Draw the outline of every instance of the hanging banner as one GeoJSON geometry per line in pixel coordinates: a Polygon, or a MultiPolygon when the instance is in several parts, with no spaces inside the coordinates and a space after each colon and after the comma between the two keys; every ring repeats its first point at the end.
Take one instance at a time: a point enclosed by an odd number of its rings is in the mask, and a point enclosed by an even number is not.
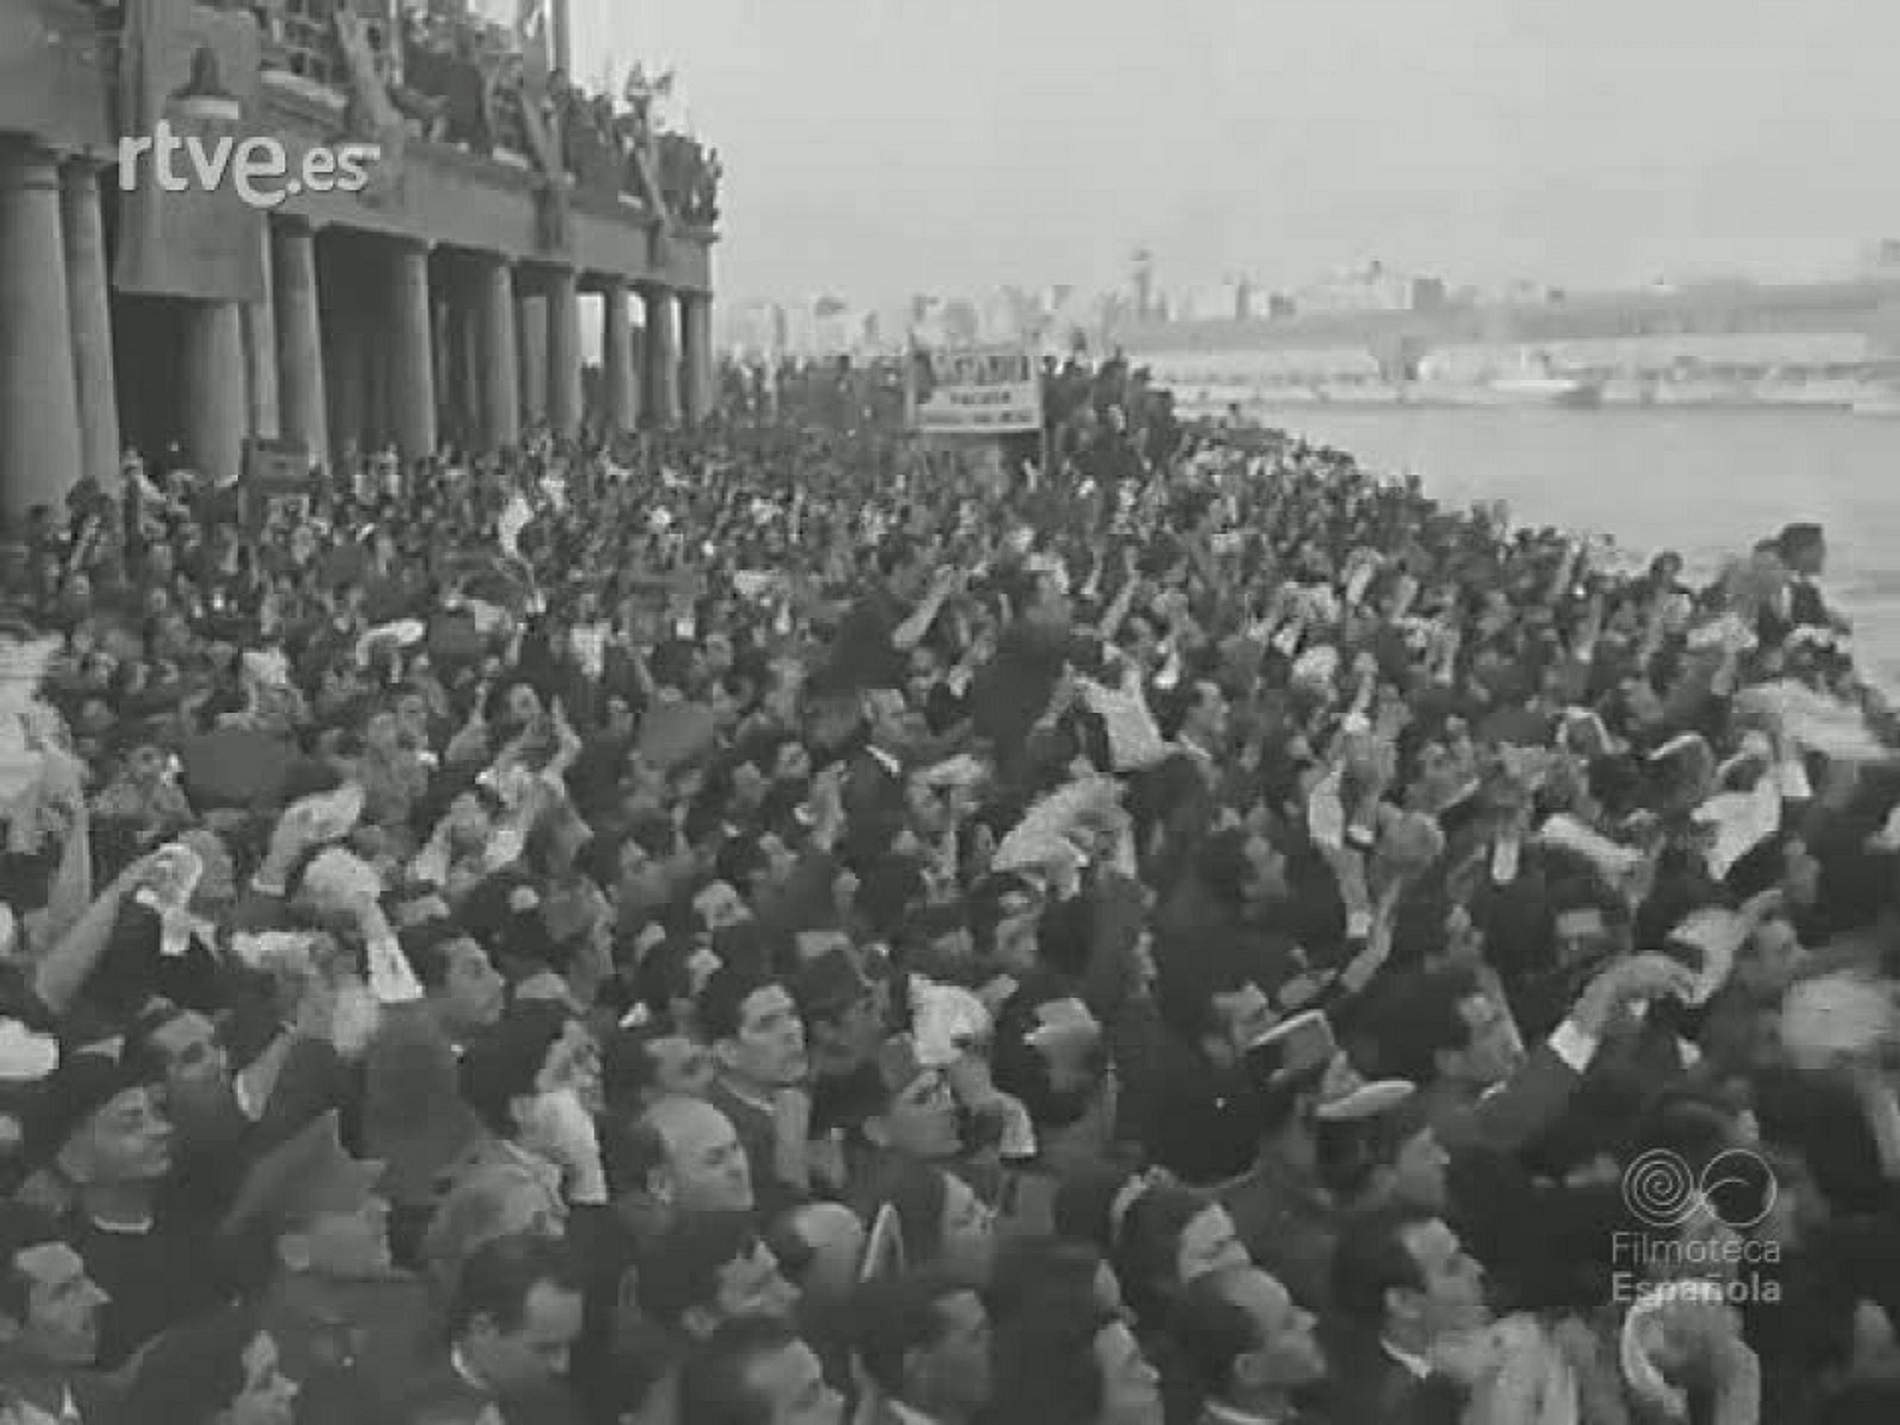
{"type": "Polygon", "coordinates": [[[243,450],[242,479],[246,516],[254,529],[274,523],[294,522],[307,518],[314,489],[309,452],[301,442],[254,439],[246,439],[243,450]]]}
{"type": "Polygon", "coordinates": [[[263,255],[266,213],[245,203],[233,182],[232,155],[248,138],[265,132],[260,119],[258,22],[249,10],[222,10],[184,0],[127,0],[122,45],[122,137],[146,142],[133,173],[120,175],[123,193],[113,284],[122,292],[210,301],[257,301],[265,294],[263,255]],[[150,142],[164,132],[182,145],[169,159],[170,174],[161,173],[150,142]]]}
{"type": "Polygon", "coordinates": [[[915,429],[926,434],[1001,434],[1042,429],[1041,374],[1035,357],[1022,348],[1009,346],[912,352],[909,386],[915,429]]]}

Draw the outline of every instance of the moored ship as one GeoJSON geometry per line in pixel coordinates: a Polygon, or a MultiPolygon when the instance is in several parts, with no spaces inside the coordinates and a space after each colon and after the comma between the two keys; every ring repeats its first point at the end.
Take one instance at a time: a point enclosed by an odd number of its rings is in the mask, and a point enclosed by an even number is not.
{"type": "Polygon", "coordinates": [[[1900,419],[1900,387],[1882,386],[1868,390],[1853,401],[1852,410],[1855,415],[1872,418],[1900,419]]]}
{"type": "Polygon", "coordinates": [[[1585,376],[1565,374],[1555,369],[1547,355],[1541,352],[1527,359],[1522,370],[1494,377],[1483,388],[1497,403],[1554,406],[1576,409],[1594,408],[1602,404],[1603,384],[1585,376]]]}

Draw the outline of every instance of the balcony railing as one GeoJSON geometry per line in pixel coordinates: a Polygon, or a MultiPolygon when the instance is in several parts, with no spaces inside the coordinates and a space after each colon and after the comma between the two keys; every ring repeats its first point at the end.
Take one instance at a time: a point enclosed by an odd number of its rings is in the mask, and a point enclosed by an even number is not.
{"type": "MultiPolygon", "coordinates": [[[[472,20],[426,19],[411,13],[392,24],[373,16],[364,17],[364,32],[393,102],[415,135],[486,156],[524,162],[532,155],[523,113],[522,58],[513,36],[506,28],[472,20]]],[[[556,74],[544,101],[559,141],[561,166],[581,191],[649,202],[649,179],[668,214],[689,226],[709,227],[717,223],[720,176],[719,156],[685,134],[639,135],[637,122],[609,96],[583,94],[556,74]]],[[[215,8],[252,11],[259,21],[262,68],[347,98],[351,81],[334,22],[340,0],[198,0],[215,8]]],[[[94,0],[109,60],[121,39],[123,12],[117,0],[94,0]]]]}

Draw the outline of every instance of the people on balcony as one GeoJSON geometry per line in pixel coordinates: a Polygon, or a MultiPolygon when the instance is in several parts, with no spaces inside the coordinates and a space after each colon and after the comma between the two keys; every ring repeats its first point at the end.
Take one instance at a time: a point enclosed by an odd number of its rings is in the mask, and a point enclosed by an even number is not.
{"type": "MultiPolygon", "coordinates": [[[[521,112],[527,75],[519,53],[503,29],[434,5],[425,10],[407,10],[393,39],[374,25],[368,31],[378,75],[414,137],[449,144],[486,157],[500,150],[526,155],[528,148],[521,112]]],[[[670,218],[696,227],[717,222],[722,168],[718,154],[687,133],[658,132],[651,105],[670,89],[670,75],[652,81],[636,69],[622,95],[587,92],[558,70],[549,76],[539,100],[545,125],[557,138],[561,167],[583,192],[622,193],[663,206],[670,218]]],[[[325,82],[337,82],[341,68],[323,52],[335,46],[328,28],[314,29],[315,14],[301,14],[294,25],[285,0],[252,0],[266,44],[264,64],[325,82]]]]}
{"type": "Polygon", "coordinates": [[[405,82],[407,34],[392,42],[382,26],[372,25],[366,30],[378,78],[388,98],[416,136],[437,142],[443,137],[446,97],[417,88],[405,82]]]}
{"type": "Polygon", "coordinates": [[[439,125],[432,137],[485,155],[493,152],[496,137],[486,100],[486,83],[480,58],[482,35],[471,26],[455,25],[442,15],[422,15],[411,12],[405,19],[403,58],[405,78],[416,91],[434,97],[440,105],[439,125]]]}
{"type": "Polygon", "coordinates": [[[716,152],[708,151],[693,136],[666,132],[658,137],[658,180],[666,206],[675,218],[694,226],[708,225],[717,220],[718,192],[721,170],[716,152]]]}

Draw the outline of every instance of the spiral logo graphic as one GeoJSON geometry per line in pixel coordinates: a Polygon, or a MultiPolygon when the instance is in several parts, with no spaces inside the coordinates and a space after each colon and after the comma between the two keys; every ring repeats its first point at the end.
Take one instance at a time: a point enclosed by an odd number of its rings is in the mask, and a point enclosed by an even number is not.
{"type": "Polygon", "coordinates": [[[1699,1200],[1697,1180],[1680,1156],[1666,1149],[1653,1149],[1632,1160],[1625,1169],[1622,1181],[1623,1196],[1627,1209],[1646,1226],[1665,1228],[1677,1227],[1695,1212],[1699,1200]]]}
{"type": "Polygon", "coordinates": [[[1641,1154],[1627,1165],[1622,1175],[1622,1194],[1629,1213],[1646,1226],[1659,1229],[1676,1229],[1703,1211],[1734,1231],[1746,1231],[1762,1221],[1776,1204],[1777,1184],[1773,1172],[1760,1156],[1745,1148],[1728,1149],[1712,1158],[1698,1175],[1679,1154],[1661,1147],[1641,1154]]]}

